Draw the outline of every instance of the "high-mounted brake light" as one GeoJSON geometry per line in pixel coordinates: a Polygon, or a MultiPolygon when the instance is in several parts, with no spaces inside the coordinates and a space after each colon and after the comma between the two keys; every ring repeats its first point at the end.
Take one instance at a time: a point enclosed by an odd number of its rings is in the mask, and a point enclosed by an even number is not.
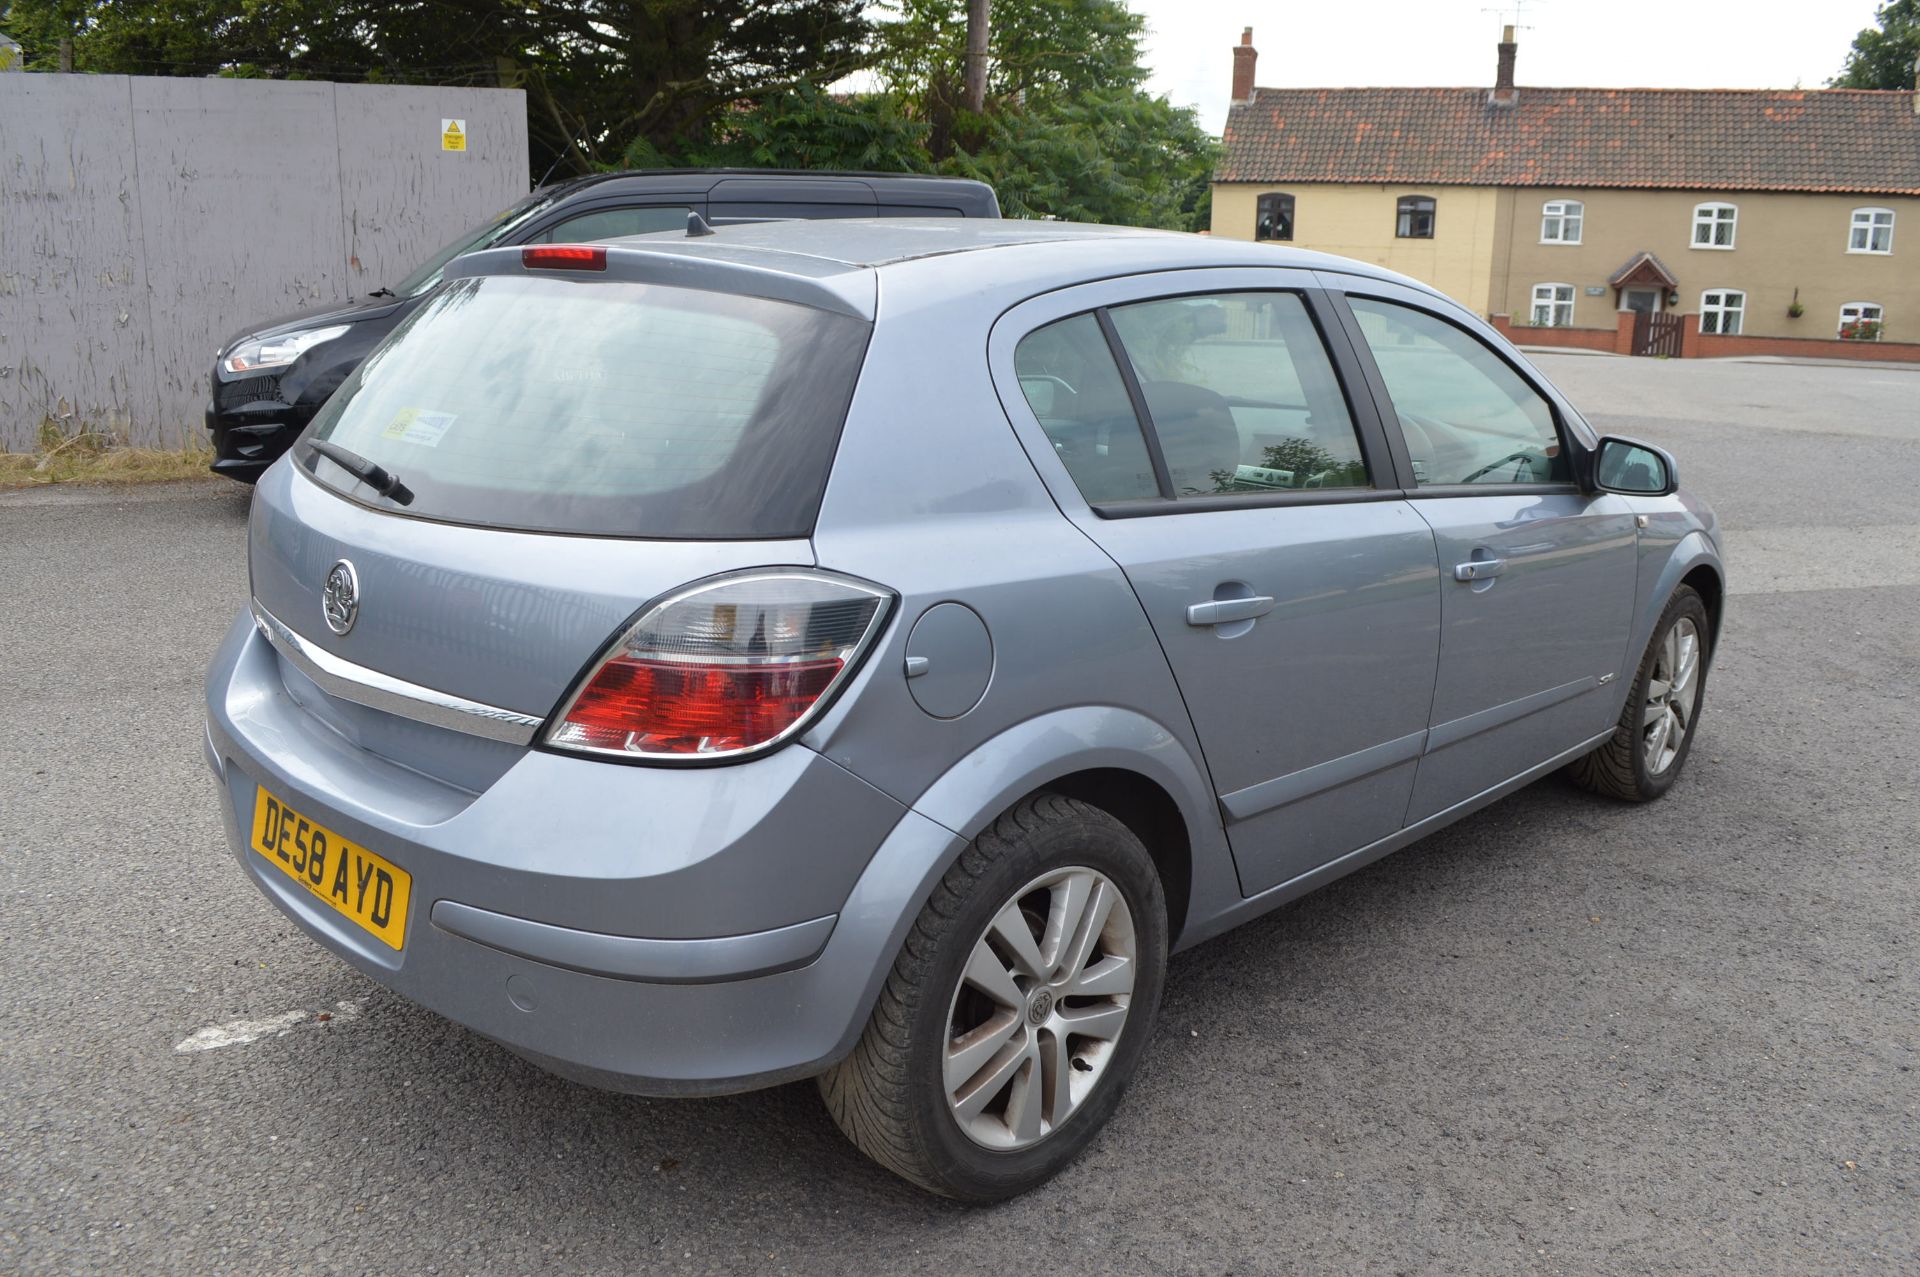
{"type": "Polygon", "coordinates": [[[771,749],[798,734],[852,674],[882,626],[893,595],[871,584],[825,572],[798,568],[761,570],[717,578],[690,586],[650,607],[608,647],[550,723],[545,743],[563,750],[640,760],[695,762],[739,758],[771,749]]]}
{"type": "Polygon", "coordinates": [[[607,250],[604,246],[561,244],[530,246],[522,248],[522,265],[530,269],[553,269],[602,271],[606,270],[607,250]]]}

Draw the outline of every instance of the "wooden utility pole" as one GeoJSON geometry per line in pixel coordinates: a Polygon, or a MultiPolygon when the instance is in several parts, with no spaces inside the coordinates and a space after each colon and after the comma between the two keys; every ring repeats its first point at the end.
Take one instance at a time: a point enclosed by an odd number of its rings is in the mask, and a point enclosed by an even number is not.
{"type": "Polygon", "coordinates": [[[976,115],[984,114],[987,81],[990,8],[990,0],[968,0],[963,104],[966,110],[976,115]]]}

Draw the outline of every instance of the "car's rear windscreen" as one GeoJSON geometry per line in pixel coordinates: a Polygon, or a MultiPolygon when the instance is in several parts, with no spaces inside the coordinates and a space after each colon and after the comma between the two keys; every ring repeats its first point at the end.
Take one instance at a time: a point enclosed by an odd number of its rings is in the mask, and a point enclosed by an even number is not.
{"type": "Polygon", "coordinates": [[[669,539],[777,539],[810,535],[871,327],[856,319],[786,302],[624,281],[504,275],[460,279],[444,286],[355,371],[318,414],[306,438],[330,441],[391,472],[414,496],[402,505],[306,447],[298,460],[316,479],[351,497],[390,512],[444,521],[558,532],[669,539]]]}

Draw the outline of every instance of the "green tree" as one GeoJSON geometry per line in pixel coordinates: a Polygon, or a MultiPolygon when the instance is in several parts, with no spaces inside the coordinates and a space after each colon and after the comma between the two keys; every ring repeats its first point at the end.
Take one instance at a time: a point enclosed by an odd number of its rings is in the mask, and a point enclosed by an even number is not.
{"type": "Polygon", "coordinates": [[[1920,0],[1892,0],[1876,9],[1875,27],[1863,29],[1855,38],[1841,74],[1829,82],[1833,87],[1898,90],[1916,88],[1916,58],[1920,58],[1920,0]]]}
{"type": "Polygon", "coordinates": [[[1214,145],[1187,112],[1172,107],[1166,100],[1135,91],[1091,93],[1046,107],[1007,110],[988,116],[982,141],[974,151],[956,151],[942,168],[951,173],[979,178],[994,186],[1008,215],[1192,230],[1213,164],[1214,145]]]}
{"type": "Polygon", "coordinates": [[[933,165],[926,144],[928,129],[897,96],[883,93],[833,94],[806,84],[764,96],[750,108],[722,118],[709,139],[690,142],[667,154],[640,140],[629,146],[623,162],[632,168],[668,165],[845,169],[891,172],[932,172],[933,165]]]}
{"type": "Polygon", "coordinates": [[[927,129],[929,153],[942,172],[980,178],[994,185],[1008,214],[1192,229],[1202,224],[1215,147],[1192,113],[1146,91],[1139,47],[1145,21],[1118,0],[993,0],[989,33],[990,64],[984,113],[968,112],[963,103],[968,6],[961,0],[897,0],[880,28],[875,75],[927,129]]]}

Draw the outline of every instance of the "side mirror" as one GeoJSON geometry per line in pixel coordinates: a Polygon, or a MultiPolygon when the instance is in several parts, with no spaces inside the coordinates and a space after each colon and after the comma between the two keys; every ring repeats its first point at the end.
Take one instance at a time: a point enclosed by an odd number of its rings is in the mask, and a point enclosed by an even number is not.
{"type": "Polygon", "coordinates": [[[1589,455],[1591,488],[1600,491],[1639,496],[1662,496],[1672,494],[1678,487],[1677,470],[1673,458],[1663,450],[1645,443],[1619,436],[1605,436],[1589,455]]]}

